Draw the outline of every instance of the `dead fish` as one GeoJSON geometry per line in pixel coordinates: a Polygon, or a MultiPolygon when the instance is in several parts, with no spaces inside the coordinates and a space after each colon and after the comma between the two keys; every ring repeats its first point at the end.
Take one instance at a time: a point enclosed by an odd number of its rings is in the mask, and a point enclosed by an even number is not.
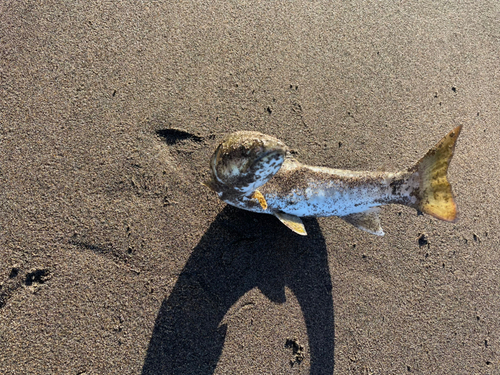
{"type": "Polygon", "coordinates": [[[425,156],[412,167],[400,172],[377,172],[355,171],[309,166],[301,163],[292,156],[288,147],[278,139],[258,132],[242,131],[233,133],[225,137],[215,151],[210,161],[211,178],[203,184],[218,194],[219,198],[230,205],[250,211],[275,215],[284,224],[293,231],[301,235],[308,235],[300,217],[338,216],[358,228],[379,236],[384,235],[379,218],[380,205],[397,204],[408,206],[442,220],[452,222],[456,220],[457,210],[451,186],[447,178],[447,172],[461,128],[459,125],[427,152],[425,156]]]}

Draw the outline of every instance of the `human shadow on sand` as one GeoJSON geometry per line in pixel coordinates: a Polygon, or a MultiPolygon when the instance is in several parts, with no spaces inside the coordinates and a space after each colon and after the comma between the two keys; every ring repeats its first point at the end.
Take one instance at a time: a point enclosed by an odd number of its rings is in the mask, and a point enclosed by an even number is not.
{"type": "Polygon", "coordinates": [[[285,227],[275,217],[246,212],[227,206],[216,218],[193,251],[169,296],[164,300],[158,313],[143,368],[142,374],[213,374],[223,348],[227,326],[220,323],[228,310],[246,293],[256,287],[274,303],[285,303],[285,285],[294,293],[303,312],[308,334],[311,366],[309,374],[332,374],[334,366],[334,318],[331,277],[329,271],[326,245],[316,220],[304,220],[308,233],[307,237],[298,236],[285,227]]]}

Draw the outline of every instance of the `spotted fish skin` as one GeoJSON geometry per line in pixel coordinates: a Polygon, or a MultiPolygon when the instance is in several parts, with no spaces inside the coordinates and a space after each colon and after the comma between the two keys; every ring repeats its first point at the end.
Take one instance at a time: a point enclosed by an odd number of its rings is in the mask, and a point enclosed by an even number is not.
{"type": "Polygon", "coordinates": [[[240,195],[228,203],[241,208],[260,213],[267,213],[282,212],[300,217],[344,216],[354,213],[363,212],[373,207],[394,203],[408,205],[416,204],[417,198],[412,193],[417,183],[408,172],[391,173],[385,172],[357,172],[305,165],[291,158],[287,158],[280,170],[269,182],[259,188],[267,203],[268,209],[264,210],[260,205],[252,204],[254,200],[240,195]]]}
{"type": "Polygon", "coordinates": [[[372,234],[383,235],[378,214],[380,206],[388,204],[400,204],[415,208],[443,220],[454,221],[456,217],[456,207],[446,174],[461,127],[459,126],[449,133],[414,166],[405,171],[397,172],[362,172],[310,166],[301,163],[293,157],[284,143],[273,137],[257,132],[238,132],[228,135],[215,151],[211,159],[211,179],[204,184],[215,191],[222,200],[231,205],[254,212],[272,214],[279,218],[284,224],[298,234],[307,235],[300,217],[339,216],[349,223],[372,234]]]}
{"type": "Polygon", "coordinates": [[[210,161],[211,179],[203,183],[216,192],[222,200],[228,202],[236,200],[240,197],[250,196],[258,187],[263,185],[277,173],[285,160],[285,156],[288,151],[287,146],[278,139],[261,133],[249,131],[240,131],[227,135],[214,152],[210,161]]]}

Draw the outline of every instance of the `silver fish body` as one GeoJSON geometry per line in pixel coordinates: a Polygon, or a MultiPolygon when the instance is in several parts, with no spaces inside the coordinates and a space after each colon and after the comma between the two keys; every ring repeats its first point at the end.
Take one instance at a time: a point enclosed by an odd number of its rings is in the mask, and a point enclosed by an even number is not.
{"type": "Polygon", "coordinates": [[[304,165],[294,161],[289,162],[285,160],[281,170],[267,183],[259,189],[267,202],[268,207],[265,211],[260,205],[251,205],[245,197],[240,197],[229,203],[241,208],[260,213],[272,213],[278,211],[302,217],[344,216],[365,211],[373,207],[394,203],[409,205],[416,202],[416,198],[410,194],[413,189],[413,184],[408,173],[368,172],[357,172],[304,165]]]}
{"type": "Polygon", "coordinates": [[[238,132],[226,137],[214,154],[211,161],[212,179],[205,184],[218,193],[219,197],[227,203],[243,209],[255,212],[273,214],[296,233],[305,235],[306,231],[299,217],[307,217],[338,216],[361,229],[377,235],[383,235],[379,217],[379,206],[390,204],[399,204],[409,206],[428,213],[443,220],[454,221],[456,214],[456,208],[450,186],[446,178],[446,173],[453,151],[455,143],[461,128],[457,127],[445,137],[412,168],[399,172],[361,172],[310,166],[301,163],[292,157],[284,143],[272,137],[257,132],[238,132]],[[267,141],[268,147],[263,146],[267,141]]]}

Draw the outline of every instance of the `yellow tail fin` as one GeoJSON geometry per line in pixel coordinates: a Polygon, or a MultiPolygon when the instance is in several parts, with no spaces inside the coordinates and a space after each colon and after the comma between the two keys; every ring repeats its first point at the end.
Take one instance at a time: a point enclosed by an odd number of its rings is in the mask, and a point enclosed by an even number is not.
{"type": "Polygon", "coordinates": [[[412,168],[409,171],[417,175],[421,185],[415,191],[418,197],[416,208],[439,219],[447,221],[455,221],[457,214],[457,210],[453,195],[451,186],[447,179],[447,172],[450,161],[453,155],[456,141],[460,133],[462,126],[458,126],[442,139],[436,146],[429,150],[425,156],[412,168]]]}

